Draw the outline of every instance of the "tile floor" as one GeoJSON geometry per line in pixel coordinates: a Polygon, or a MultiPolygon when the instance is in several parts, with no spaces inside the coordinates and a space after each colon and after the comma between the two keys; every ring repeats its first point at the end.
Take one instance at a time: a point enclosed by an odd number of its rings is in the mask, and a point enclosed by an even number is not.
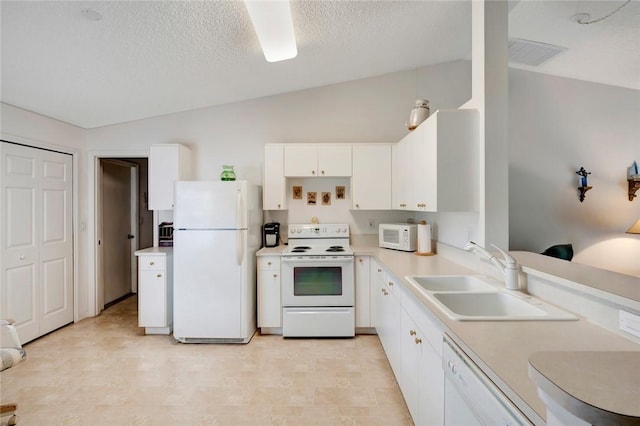
{"type": "Polygon", "coordinates": [[[169,336],[145,336],[137,324],[136,298],[132,297],[105,310],[101,315],[64,328],[26,345],[27,361],[0,374],[0,401],[5,402],[17,401],[21,425],[323,425],[411,425],[412,421],[377,336],[365,335],[350,339],[284,339],[280,336],[255,336],[248,345],[178,344],[169,336]]]}

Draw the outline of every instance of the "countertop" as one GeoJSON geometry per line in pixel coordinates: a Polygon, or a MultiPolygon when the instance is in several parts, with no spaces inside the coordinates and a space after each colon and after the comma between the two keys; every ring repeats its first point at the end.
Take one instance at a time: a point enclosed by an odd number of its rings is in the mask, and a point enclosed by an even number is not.
{"type": "Polygon", "coordinates": [[[561,352],[539,352],[532,355],[529,362],[531,377],[550,397],[573,414],[593,424],[614,424],[619,425],[640,424],[640,399],[639,395],[640,377],[640,352],[584,351],[579,352],[563,351],[561,352]],[[592,368],[595,364],[599,368],[592,368]]]}
{"type": "Polygon", "coordinates": [[[153,255],[164,256],[168,254],[172,254],[173,252],[173,247],[150,247],[148,248],[142,249],[135,251],[135,255],[137,256],[142,255],[153,255]]]}
{"type": "MultiPolygon", "coordinates": [[[[439,319],[453,339],[484,372],[523,412],[535,424],[545,424],[546,406],[537,393],[537,386],[528,376],[529,358],[539,352],[585,352],[613,352],[628,351],[640,356],[640,345],[581,318],[575,321],[455,321],[450,319],[417,287],[403,277],[416,274],[433,275],[462,274],[478,274],[478,272],[439,255],[431,256],[418,256],[414,254],[377,247],[377,236],[361,236],[357,239],[352,236],[351,247],[356,255],[368,255],[376,257],[396,278],[402,279],[403,284],[439,319]]],[[[277,256],[284,246],[278,248],[262,249],[257,255],[273,254],[277,256]]],[[[631,377],[624,378],[627,382],[618,384],[618,388],[638,386],[638,381],[630,382],[631,377]]],[[[523,256],[520,260],[526,268],[526,260],[523,256]]],[[[601,366],[596,362],[591,368],[597,369],[601,366]]]]}

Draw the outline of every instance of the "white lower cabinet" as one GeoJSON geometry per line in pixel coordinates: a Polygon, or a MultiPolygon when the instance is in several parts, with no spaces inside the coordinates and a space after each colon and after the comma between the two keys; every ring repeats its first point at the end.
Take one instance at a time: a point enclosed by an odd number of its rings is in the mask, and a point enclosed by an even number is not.
{"type": "Polygon", "coordinates": [[[371,274],[372,288],[376,293],[376,309],[375,326],[381,342],[405,400],[415,425],[426,425],[431,426],[444,424],[444,372],[441,365],[443,328],[421,303],[392,275],[386,272],[376,260],[371,259],[371,274]]]}
{"type": "Polygon", "coordinates": [[[258,298],[258,326],[265,335],[269,328],[277,328],[282,327],[281,281],[280,274],[280,256],[263,256],[258,258],[257,296],[258,298]]]}
{"type": "Polygon", "coordinates": [[[416,425],[442,425],[444,421],[444,373],[441,366],[441,358],[430,344],[421,328],[409,315],[403,307],[401,311],[402,371],[399,381],[406,403],[416,425]]]}
{"type": "Polygon", "coordinates": [[[397,379],[400,377],[402,364],[401,355],[401,338],[400,333],[401,329],[400,316],[401,309],[399,297],[396,294],[397,285],[392,279],[391,275],[387,274],[387,281],[379,283],[376,290],[378,293],[376,300],[376,330],[393,371],[397,379]]]}
{"type": "Polygon", "coordinates": [[[136,251],[138,258],[138,272],[139,276],[138,291],[138,327],[145,327],[145,334],[170,334],[173,320],[172,312],[173,304],[172,296],[173,292],[172,265],[172,248],[166,247],[155,247],[147,249],[136,251]]]}
{"type": "Polygon", "coordinates": [[[355,274],[355,326],[363,328],[366,327],[372,327],[371,318],[370,287],[371,289],[370,270],[370,256],[355,256],[355,264],[354,268],[355,274]]]}

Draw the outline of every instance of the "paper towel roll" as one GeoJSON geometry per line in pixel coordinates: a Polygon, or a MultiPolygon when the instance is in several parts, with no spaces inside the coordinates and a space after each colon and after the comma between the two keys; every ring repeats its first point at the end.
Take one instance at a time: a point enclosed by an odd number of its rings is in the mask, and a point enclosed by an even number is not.
{"type": "Polygon", "coordinates": [[[432,252],[432,242],[431,225],[425,221],[421,221],[417,226],[418,230],[417,243],[417,254],[426,254],[432,252]]]}

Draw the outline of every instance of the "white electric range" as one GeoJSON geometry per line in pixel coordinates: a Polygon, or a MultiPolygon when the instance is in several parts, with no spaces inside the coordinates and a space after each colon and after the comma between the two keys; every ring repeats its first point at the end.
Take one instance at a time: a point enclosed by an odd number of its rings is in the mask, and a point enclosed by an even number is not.
{"type": "Polygon", "coordinates": [[[354,309],[355,297],[354,256],[349,246],[349,224],[292,224],[288,230],[288,247],[281,255],[282,296],[283,308],[283,337],[353,337],[355,333],[355,313],[354,309]]]}

